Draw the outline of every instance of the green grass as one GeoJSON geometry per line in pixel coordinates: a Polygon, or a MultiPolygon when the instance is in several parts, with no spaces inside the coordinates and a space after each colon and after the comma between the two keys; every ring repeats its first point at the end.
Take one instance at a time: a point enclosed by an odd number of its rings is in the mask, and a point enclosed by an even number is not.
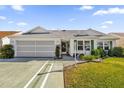
{"type": "Polygon", "coordinates": [[[102,63],[92,63],[94,62],[79,64],[77,68],[74,67],[70,68],[66,67],[64,73],[65,83],[65,87],[78,88],[124,88],[124,58],[109,58],[105,59],[102,63]]]}

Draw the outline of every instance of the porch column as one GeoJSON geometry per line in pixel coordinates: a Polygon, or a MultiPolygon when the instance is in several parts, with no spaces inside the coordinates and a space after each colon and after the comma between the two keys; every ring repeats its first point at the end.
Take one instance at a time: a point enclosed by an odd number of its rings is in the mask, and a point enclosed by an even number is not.
{"type": "Polygon", "coordinates": [[[91,40],[91,50],[95,49],[94,48],[94,40],[91,40]]]}
{"type": "Polygon", "coordinates": [[[83,40],[83,50],[82,50],[84,54],[86,54],[85,45],[85,40],[83,40]]]}
{"type": "Polygon", "coordinates": [[[94,49],[97,49],[97,40],[94,40],[94,49]]]}

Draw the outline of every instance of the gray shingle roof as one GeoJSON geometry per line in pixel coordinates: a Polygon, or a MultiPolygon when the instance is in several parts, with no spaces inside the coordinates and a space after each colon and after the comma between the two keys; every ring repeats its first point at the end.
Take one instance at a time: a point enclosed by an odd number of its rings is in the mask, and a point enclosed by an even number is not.
{"type": "Polygon", "coordinates": [[[116,39],[114,40],[118,39],[120,39],[116,37],[111,35],[105,35],[98,38],[100,39],[109,40],[107,39],[111,40],[116,39]]]}
{"type": "Polygon", "coordinates": [[[101,39],[103,39],[107,37],[105,36],[109,37],[107,35],[103,33],[92,29],[84,30],[47,30],[43,28],[38,26],[38,27],[35,28],[30,30],[25,33],[21,34],[23,35],[15,36],[17,38],[25,38],[23,37],[28,38],[61,38],[65,39],[76,38],[93,38],[97,39],[97,38],[101,37],[101,39]]]}
{"type": "Polygon", "coordinates": [[[124,37],[124,32],[119,32],[121,33],[117,32],[119,33],[108,33],[111,35],[116,35],[122,37],[124,37]]]}
{"type": "Polygon", "coordinates": [[[49,30],[50,32],[56,35],[65,36],[65,35],[70,36],[70,35],[73,36],[99,36],[106,35],[104,33],[100,32],[97,31],[92,29],[87,29],[89,30],[63,30],[65,31],[61,30],[61,31],[56,30],[52,31],[54,30],[49,30]]]}
{"type": "Polygon", "coordinates": [[[25,33],[22,34],[37,34],[35,33],[39,34],[37,33],[42,33],[47,31],[45,28],[38,26],[30,30],[25,33]]]}

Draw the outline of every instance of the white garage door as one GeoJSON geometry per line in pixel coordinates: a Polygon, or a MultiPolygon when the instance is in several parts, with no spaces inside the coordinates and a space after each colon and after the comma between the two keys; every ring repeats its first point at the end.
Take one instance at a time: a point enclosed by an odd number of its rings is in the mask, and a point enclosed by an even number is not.
{"type": "Polygon", "coordinates": [[[16,49],[16,57],[54,57],[55,55],[55,41],[16,41],[16,46],[17,44],[16,49]]]}

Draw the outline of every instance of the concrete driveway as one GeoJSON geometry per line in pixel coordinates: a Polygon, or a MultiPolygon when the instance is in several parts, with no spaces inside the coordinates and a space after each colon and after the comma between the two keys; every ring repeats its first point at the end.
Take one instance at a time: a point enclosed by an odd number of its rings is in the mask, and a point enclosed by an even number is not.
{"type": "Polygon", "coordinates": [[[64,88],[64,84],[63,73],[63,62],[53,61],[46,61],[36,73],[27,83],[24,87],[25,88],[64,88]]]}
{"type": "Polygon", "coordinates": [[[5,88],[62,88],[64,87],[63,72],[63,62],[55,61],[51,59],[42,59],[38,58],[34,59],[24,58],[15,58],[17,59],[12,59],[7,62],[7,60],[0,60],[0,88],[4,87],[5,88]]]}

